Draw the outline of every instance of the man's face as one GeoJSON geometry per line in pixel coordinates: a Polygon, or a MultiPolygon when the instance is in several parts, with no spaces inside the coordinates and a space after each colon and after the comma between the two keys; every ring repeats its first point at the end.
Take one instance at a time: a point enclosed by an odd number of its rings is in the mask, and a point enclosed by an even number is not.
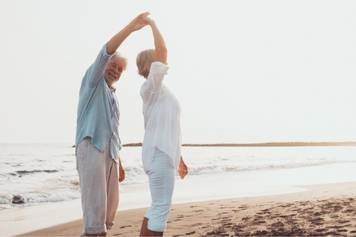
{"type": "Polygon", "coordinates": [[[112,84],[119,80],[122,73],[126,68],[126,59],[119,56],[113,56],[107,64],[105,70],[104,75],[107,82],[109,86],[112,86],[112,84]]]}

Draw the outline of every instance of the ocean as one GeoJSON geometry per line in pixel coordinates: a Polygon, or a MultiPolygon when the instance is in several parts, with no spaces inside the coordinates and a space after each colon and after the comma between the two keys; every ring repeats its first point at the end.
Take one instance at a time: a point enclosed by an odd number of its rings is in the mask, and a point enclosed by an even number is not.
{"type": "MultiPolygon", "coordinates": [[[[193,186],[197,186],[200,190],[194,193],[194,188],[184,193],[177,194],[180,200],[204,199],[203,195],[211,197],[229,197],[238,196],[238,193],[231,191],[231,185],[236,186],[236,190],[243,190],[243,186],[255,181],[258,177],[274,175],[274,181],[269,181],[275,184],[282,181],[286,184],[299,184],[356,181],[356,172],[348,171],[346,167],[356,167],[356,147],[340,147],[183,147],[182,153],[189,168],[188,182],[193,186]],[[209,188],[204,188],[201,183],[209,182],[210,179],[217,180],[222,180],[221,186],[227,186],[224,190],[220,191],[220,196],[216,196],[209,188]],[[229,192],[223,191],[230,188],[229,192]],[[302,182],[302,177],[306,179],[302,182]]],[[[70,144],[0,144],[0,211],[20,206],[24,207],[49,203],[57,203],[80,198],[78,175],[76,169],[74,150],[70,144]],[[12,204],[13,195],[20,195],[24,200],[24,204],[12,204]]],[[[126,173],[126,179],[121,185],[121,190],[125,190],[126,194],[136,194],[147,192],[147,189],[139,189],[147,184],[147,178],[143,171],[141,159],[141,147],[124,147],[121,153],[122,160],[126,173]]],[[[265,195],[262,182],[258,181],[254,185],[261,183],[261,187],[255,189],[265,195]]]]}

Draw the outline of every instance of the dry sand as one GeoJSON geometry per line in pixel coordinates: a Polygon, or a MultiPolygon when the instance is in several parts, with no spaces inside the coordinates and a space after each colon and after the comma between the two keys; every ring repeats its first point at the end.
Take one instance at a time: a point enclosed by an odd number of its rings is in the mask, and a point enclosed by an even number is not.
{"type": "MultiPolygon", "coordinates": [[[[306,192],[271,196],[244,198],[201,202],[173,205],[165,236],[312,236],[356,236],[356,182],[352,183],[332,184],[325,185],[308,186],[306,192]]],[[[143,215],[146,209],[134,209],[118,213],[116,223],[108,236],[138,236],[143,215]]],[[[79,236],[81,232],[81,220],[71,222],[25,234],[22,236],[79,236]]]]}

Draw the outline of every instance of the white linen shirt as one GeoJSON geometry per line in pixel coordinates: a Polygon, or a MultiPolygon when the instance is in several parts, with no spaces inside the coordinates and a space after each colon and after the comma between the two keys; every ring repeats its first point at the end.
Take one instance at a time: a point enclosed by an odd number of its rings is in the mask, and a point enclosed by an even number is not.
{"type": "Polygon", "coordinates": [[[170,163],[175,169],[178,166],[181,154],[181,139],[180,116],[180,106],[175,96],[163,85],[162,81],[168,70],[168,66],[159,62],[153,62],[150,68],[150,72],[146,80],[142,86],[140,92],[143,102],[143,110],[145,130],[142,152],[143,167],[146,172],[151,168],[151,164],[154,158],[154,152],[156,148],[167,154],[170,159],[170,163]]]}

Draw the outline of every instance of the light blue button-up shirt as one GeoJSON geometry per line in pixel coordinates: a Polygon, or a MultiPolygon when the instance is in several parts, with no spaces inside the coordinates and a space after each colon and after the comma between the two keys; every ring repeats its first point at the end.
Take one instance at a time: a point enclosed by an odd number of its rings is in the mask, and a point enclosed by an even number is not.
{"type": "Polygon", "coordinates": [[[115,159],[119,157],[119,152],[121,149],[121,142],[119,134],[119,128],[118,130],[119,124],[119,115],[120,117],[119,108],[119,104],[115,93],[115,89],[114,89],[107,87],[111,96],[113,112],[112,115],[112,125],[113,129],[112,132],[112,136],[110,140],[110,147],[109,151],[112,158],[115,159]]]}
{"type": "Polygon", "coordinates": [[[117,99],[114,91],[109,88],[104,78],[104,71],[106,64],[110,57],[106,50],[106,44],[101,50],[95,61],[87,70],[81,84],[79,96],[79,101],[77,113],[76,144],[77,145],[85,138],[91,138],[91,141],[97,149],[103,152],[107,148],[111,156],[114,159],[118,158],[118,153],[121,148],[121,144],[118,132],[118,124],[119,114],[117,99]]]}

